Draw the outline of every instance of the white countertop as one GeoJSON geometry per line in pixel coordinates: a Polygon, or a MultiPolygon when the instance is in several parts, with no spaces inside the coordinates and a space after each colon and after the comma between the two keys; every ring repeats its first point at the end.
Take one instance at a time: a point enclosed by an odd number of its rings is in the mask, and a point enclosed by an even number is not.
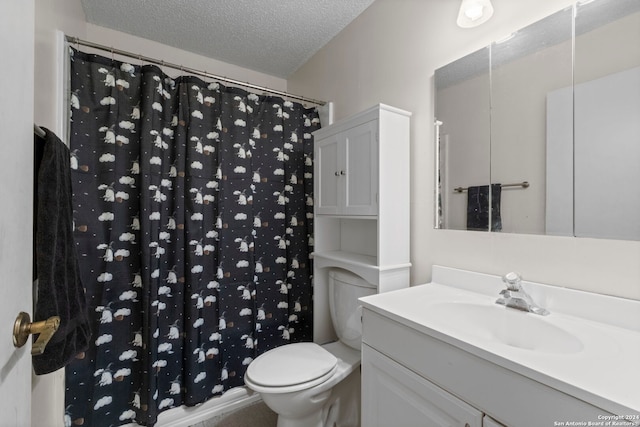
{"type": "MultiPolygon", "coordinates": [[[[640,302],[527,282],[523,286],[538,304],[552,312],[546,317],[497,306],[502,309],[515,312],[509,316],[537,316],[533,321],[546,323],[569,334],[581,343],[581,347],[564,353],[544,350],[530,350],[512,346],[491,338],[489,334],[478,333],[477,325],[465,324],[465,319],[447,317],[438,304],[449,303],[493,306],[503,286],[499,277],[434,266],[434,282],[396,291],[375,295],[360,299],[364,307],[418,331],[448,343],[479,357],[582,400],[613,414],[623,416],[640,415],[640,302]]],[[[527,330],[522,330],[523,339],[527,340],[527,330]]]]}

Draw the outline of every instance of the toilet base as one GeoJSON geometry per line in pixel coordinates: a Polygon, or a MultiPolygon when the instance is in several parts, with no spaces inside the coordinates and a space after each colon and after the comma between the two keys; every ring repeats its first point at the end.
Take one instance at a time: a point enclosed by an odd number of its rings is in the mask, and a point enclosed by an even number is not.
{"type": "Polygon", "coordinates": [[[299,427],[303,426],[314,427],[323,427],[325,426],[322,415],[322,411],[318,411],[308,416],[303,418],[288,418],[282,415],[279,415],[277,421],[277,427],[299,427]]]}
{"type": "MultiPolygon", "coordinates": [[[[321,410],[303,418],[289,418],[279,415],[277,421],[277,427],[335,427],[337,424],[339,414],[340,400],[334,400],[321,410]]],[[[359,423],[356,424],[348,423],[344,426],[350,426],[354,427],[359,426],[359,423]]]]}
{"type": "Polygon", "coordinates": [[[266,405],[278,414],[277,427],[325,427],[325,412],[323,408],[331,396],[332,390],[321,391],[318,395],[308,398],[303,398],[298,394],[294,395],[290,394],[263,394],[262,397],[266,405]]]}
{"type": "Polygon", "coordinates": [[[263,394],[262,396],[264,403],[278,414],[277,427],[334,427],[338,422],[340,426],[349,427],[360,427],[360,370],[356,369],[347,378],[335,385],[332,389],[325,391],[314,397],[305,401],[297,400],[294,405],[288,404],[284,410],[282,404],[291,400],[294,396],[273,395],[263,394]],[[279,413],[276,409],[284,411],[279,413]]]}

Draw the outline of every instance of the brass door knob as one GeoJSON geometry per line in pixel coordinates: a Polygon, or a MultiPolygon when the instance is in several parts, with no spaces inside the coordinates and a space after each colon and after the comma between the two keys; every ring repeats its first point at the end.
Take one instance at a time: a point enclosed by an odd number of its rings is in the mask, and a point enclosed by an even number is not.
{"type": "Polygon", "coordinates": [[[60,323],[60,316],[53,316],[46,320],[32,323],[29,314],[21,311],[18,315],[14,324],[13,337],[13,343],[15,347],[22,347],[27,341],[30,334],[40,334],[33,344],[31,352],[32,355],[39,355],[43,353],[48,343],[54,334],[58,330],[60,323]]]}

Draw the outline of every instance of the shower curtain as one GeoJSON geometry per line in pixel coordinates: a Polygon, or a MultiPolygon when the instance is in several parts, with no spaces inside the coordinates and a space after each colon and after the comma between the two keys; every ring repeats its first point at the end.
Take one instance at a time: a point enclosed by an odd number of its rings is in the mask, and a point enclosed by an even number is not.
{"type": "Polygon", "coordinates": [[[132,422],[153,426],[160,411],[180,405],[195,405],[234,386],[241,386],[247,365],[260,353],[283,344],[312,340],[311,238],[312,230],[312,131],[320,126],[316,111],[280,98],[258,95],[191,76],[169,77],[156,66],[125,63],[71,49],[71,119],[70,142],[74,197],[74,224],[82,277],[93,320],[93,344],[88,351],[79,355],[66,369],[66,422],[76,425],[115,426],[132,422]]]}

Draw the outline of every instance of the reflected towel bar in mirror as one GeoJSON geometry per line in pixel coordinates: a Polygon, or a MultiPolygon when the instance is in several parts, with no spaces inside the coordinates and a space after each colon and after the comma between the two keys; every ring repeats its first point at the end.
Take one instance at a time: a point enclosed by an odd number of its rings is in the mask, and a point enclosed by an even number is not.
{"type": "MultiPolygon", "coordinates": [[[[524,181],[520,183],[504,184],[501,185],[502,188],[511,187],[515,187],[528,188],[530,185],[528,181],[524,181]]],[[[455,189],[454,187],[454,192],[459,193],[461,193],[468,190],[468,187],[456,187],[455,189]]]]}

